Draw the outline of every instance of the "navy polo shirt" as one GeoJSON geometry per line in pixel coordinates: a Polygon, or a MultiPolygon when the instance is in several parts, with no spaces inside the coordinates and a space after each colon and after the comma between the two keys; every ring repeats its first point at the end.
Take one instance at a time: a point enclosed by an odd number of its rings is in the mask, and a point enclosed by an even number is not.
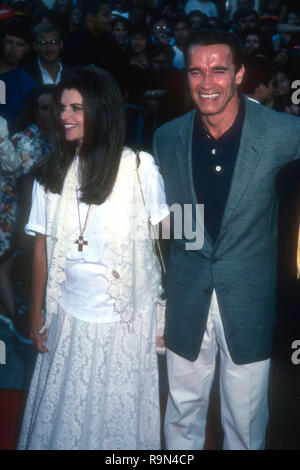
{"type": "Polygon", "coordinates": [[[241,96],[238,114],[232,126],[221,136],[216,141],[203,126],[200,113],[196,111],[194,123],[192,150],[194,187],[197,197],[198,204],[204,204],[204,218],[205,228],[214,243],[217,239],[224,210],[229,192],[233,172],[240,144],[241,135],[245,116],[245,101],[241,96]]]}

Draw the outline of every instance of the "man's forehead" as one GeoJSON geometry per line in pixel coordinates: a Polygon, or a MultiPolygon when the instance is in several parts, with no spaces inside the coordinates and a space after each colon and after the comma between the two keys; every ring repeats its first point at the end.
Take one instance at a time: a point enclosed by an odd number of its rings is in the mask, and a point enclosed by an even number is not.
{"type": "Polygon", "coordinates": [[[20,42],[24,43],[27,41],[24,38],[12,35],[7,33],[5,36],[5,40],[11,40],[20,42]]]}
{"type": "Polygon", "coordinates": [[[231,59],[232,61],[232,55],[231,48],[226,44],[214,44],[210,45],[195,45],[191,46],[190,51],[190,56],[196,57],[200,59],[219,58],[230,60],[231,59]]]}
{"type": "Polygon", "coordinates": [[[38,36],[39,41],[41,39],[45,39],[50,37],[55,38],[60,38],[60,35],[58,31],[53,31],[55,30],[51,31],[50,31],[42,33],[41,32],[38,36]]]}

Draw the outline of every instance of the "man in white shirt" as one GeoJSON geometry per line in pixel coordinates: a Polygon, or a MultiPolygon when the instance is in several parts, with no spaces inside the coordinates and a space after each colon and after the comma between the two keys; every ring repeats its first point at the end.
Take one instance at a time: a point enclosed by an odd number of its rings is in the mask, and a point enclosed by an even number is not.
{"type": "Polygon", "coordinates": [[[187,16],[191,11],[198,10],[202,13],[206,14],[209,17],[218,17],[218,11],[216,6],[214,2],[207,0],[188,0],[185,7],[184,12],[187,16]]]}
{"type": "Polygon", "coordinates": [[[34,49],[36,52],[37,56],[36,60],[27,66],[26,69],[40,85],[45,84],[58,84],[60,81],[64,73],[68,71],[61,61],[60,56],[63,46],[63,42],[61,38],[61,33],[58,25],[49,23],[44,23],[44,22],[37,25],[34,29],[34,49]]]}

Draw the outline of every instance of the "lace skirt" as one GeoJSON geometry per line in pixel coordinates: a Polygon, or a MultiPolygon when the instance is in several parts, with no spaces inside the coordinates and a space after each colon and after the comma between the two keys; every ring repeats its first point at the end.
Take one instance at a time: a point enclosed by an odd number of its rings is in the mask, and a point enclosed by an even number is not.
{"type": "Polygon", "coordinates": [[[125,323],[98,323],[84,322],[73,317],[60,309],[57,315],[52,316],[48,330],[47,339],[48,353],[38,353],[37,360],[31,383],[19,440],[18,449],[69,450],[80,450],[100,449],[111,450],[160,449],[160,422],[157,359],[155,347],[155,337],[156,321],[153,309],[136,316],[133,332],[125,323]]]}

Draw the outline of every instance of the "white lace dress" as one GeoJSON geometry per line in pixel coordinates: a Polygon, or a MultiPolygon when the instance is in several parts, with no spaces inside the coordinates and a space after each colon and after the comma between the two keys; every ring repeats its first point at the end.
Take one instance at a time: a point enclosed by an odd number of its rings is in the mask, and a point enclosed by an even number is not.
{"type": "MultiPolygon", "coordinates": [[[[135,312],[133,329],[125,322],[109,320],[107,308],[111,306],[111,300],[104,299],[103,304],[104,314],[102,318],[100,307],[98,317],[94,314],[94,321],[86,321],[80,313],[80,305],[75,315],[67,313],[60,304],[57,314],[51,317],[47,334],[47,343],[48,353],[39,353],[31,383],[18,445],[18,449],[71,450],[82,449],[127,450],[160,448],[160,420],[157,360],[155,345],[156,320],[153,305],[135,312]]],[[[160,212],[150,214],[157,222],[167,215],[167,210],[161,208],[165,201],[162,179],[150,156],[145,155],[141,160],[141,170],[144,165],[144,175],[141,179],[144,192],[150,190],[154,207],[160,208],[160,212]]],[[[95,212],[89,223],[89,228],[97,218],[95,212]]],[[[33,231],[38,223],[30,219],[33,231]]],[[[112,306],[112,315],[116,314],[112,306]]]]}

